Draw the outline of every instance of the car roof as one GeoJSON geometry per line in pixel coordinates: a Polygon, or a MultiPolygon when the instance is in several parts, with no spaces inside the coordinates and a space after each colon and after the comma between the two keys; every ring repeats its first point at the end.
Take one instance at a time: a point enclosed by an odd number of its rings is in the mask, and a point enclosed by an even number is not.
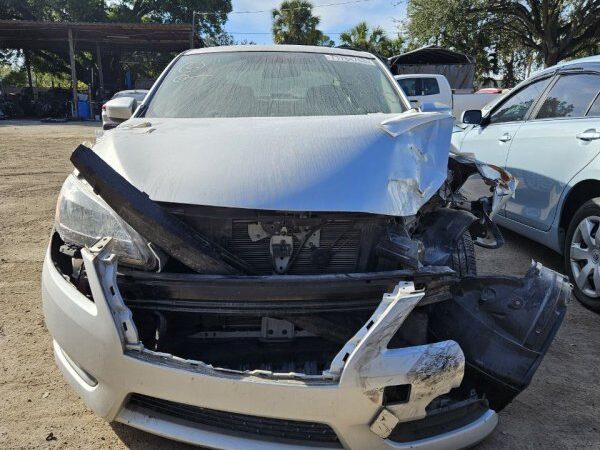
{"type": "Polygon", "coordinates": [[[191,49],[184,52],[185,55],[212,53],[235,52],[285,52],[308,53],[328,54],[360,57],[372,59],[377,59],[375,55],[367,52],[339,48],[316,46],[290,45],[238,45],[236,46],[220,46],[197,49],[191,49]]]}
{"type": "Polygon", "coordinates": [[[542,70],[532,75],[528,80],[549,74],[562,69],[567,69],[572,66],[578,66],[584,69],[587,67],[593,67],[596,69],[598,68],[597,64],[600,64],[600,55],[597,55],[573,60],[562,61],[555,65],[542,70]]]}
{"type": "Polygon", "coordinates": [[[568,61],[562,61],[557,64],[556,67],[561,66],[574,64],[595,63],[600,63],[600,55],[592,55],[594,56],[590,56],[577,59],[568,61]]]}

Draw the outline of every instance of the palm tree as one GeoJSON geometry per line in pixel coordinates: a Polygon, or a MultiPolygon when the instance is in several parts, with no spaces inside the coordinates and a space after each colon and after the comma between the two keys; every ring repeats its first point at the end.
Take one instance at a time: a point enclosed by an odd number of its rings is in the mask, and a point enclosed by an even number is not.
{"type": "Polygon", "coordinates": [[[279,9],[272,9],[273,24],[272,29],[274,42],[277,44],[320,45],[330,45],[331,40],[316,28],[320,22],[320,18],[312,14],[313,5],[309,2],[304,0],[287,0],[282,2],[279,9]]]}
{"type": "Polygon", "coordinates": [[[386,53],[390,45],[390,41],[388,39],[385,31],[379,25],[371,30],[367,22],[363,21],[358,24],[349,30],[340,35],[340,41],[344,44],[370,52],[381,54],[386,53]]]}

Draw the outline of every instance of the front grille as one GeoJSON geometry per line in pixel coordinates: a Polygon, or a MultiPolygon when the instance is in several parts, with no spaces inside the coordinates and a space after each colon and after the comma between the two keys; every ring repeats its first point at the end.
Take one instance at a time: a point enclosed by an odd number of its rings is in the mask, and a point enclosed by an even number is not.
{"type": "Polygon", "coordinates": [[[312,422],[296,421],[268,418],[220,411],[173,402],[139,394],[131,394],[128,406],[138,407],[158,413],[201,425],[221,429],[223,433],[241,433],[258,436],[288,440],[328,444],[335,448],[339,448],[339,441],[335,433],[328,425],[312,422]]]}
{"type": "MultiPolygon", "coordinates": [[[[357,271],[357,267],[360,249],[361,237],[361,230],[353,227],[353,221],[337,221],[324,224],[320,230],[320,243],[319,248],[329,250],[330,258],[328,264],[323,267],[318,267],[313,260],[313,249],[305,245],[293,263],[288,269],[287,273],[294,275],[303,275],[319,273],[348,273],[357,271]]],[[[273,270],[273,264],[270,249],[270,239],[266,238],[259,241],[253,242],[248,233],[248,225],[254,221],[234,220],[232,226],[232,237],[227,249],[249,263],[259,274],[271,274],[273,270]]],[[[294,254],[299,249],[300,242],[294,235],[294,254]]]]}

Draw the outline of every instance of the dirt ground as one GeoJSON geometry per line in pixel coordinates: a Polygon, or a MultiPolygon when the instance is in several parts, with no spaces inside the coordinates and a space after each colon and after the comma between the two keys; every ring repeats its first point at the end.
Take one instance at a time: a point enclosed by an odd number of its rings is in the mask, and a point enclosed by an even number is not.
{"type": "MultiPolygon", "coordinates": [[[[50,337],[45,327],[40,303],[40,279],[42,262],[52,225],[57,194],[64,179],[71,169],[68,158],[75,145],[83,141],[92,141],[98,128],[90,124],[41,124],[37,122],[0,122],[0,448],[189,448],[119,424],[109,424],[94,415],[70,389],[54,364],[50,337]]],[[[530,387],[500,414],[500,423],[497,429],[478,449],[600,449],[600,317],[572,301],[565,321],[530,387]]],[[[507,246],[497,251],[478,250],[479,272],[484,273],[523,274],[533,258],[552,268],[560,270],[561,262],[558,255],[526,239],[506,231],[507,246]]]]}

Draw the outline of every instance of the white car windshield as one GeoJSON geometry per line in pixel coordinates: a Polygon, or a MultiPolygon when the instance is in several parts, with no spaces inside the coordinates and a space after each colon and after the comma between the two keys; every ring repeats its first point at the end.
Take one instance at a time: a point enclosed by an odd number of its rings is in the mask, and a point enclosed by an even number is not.
{"type": "Polygon", "coordinates": [[[147,106],[145,117],[198,118],[223,117],[265,117],[357,115],[373,113],[400,113],[407,109],[383,69],[372,59],[348,55],[290,52],[253,52],[229,52],[188,55],[181,57],[168,72],[147,106]]]}

